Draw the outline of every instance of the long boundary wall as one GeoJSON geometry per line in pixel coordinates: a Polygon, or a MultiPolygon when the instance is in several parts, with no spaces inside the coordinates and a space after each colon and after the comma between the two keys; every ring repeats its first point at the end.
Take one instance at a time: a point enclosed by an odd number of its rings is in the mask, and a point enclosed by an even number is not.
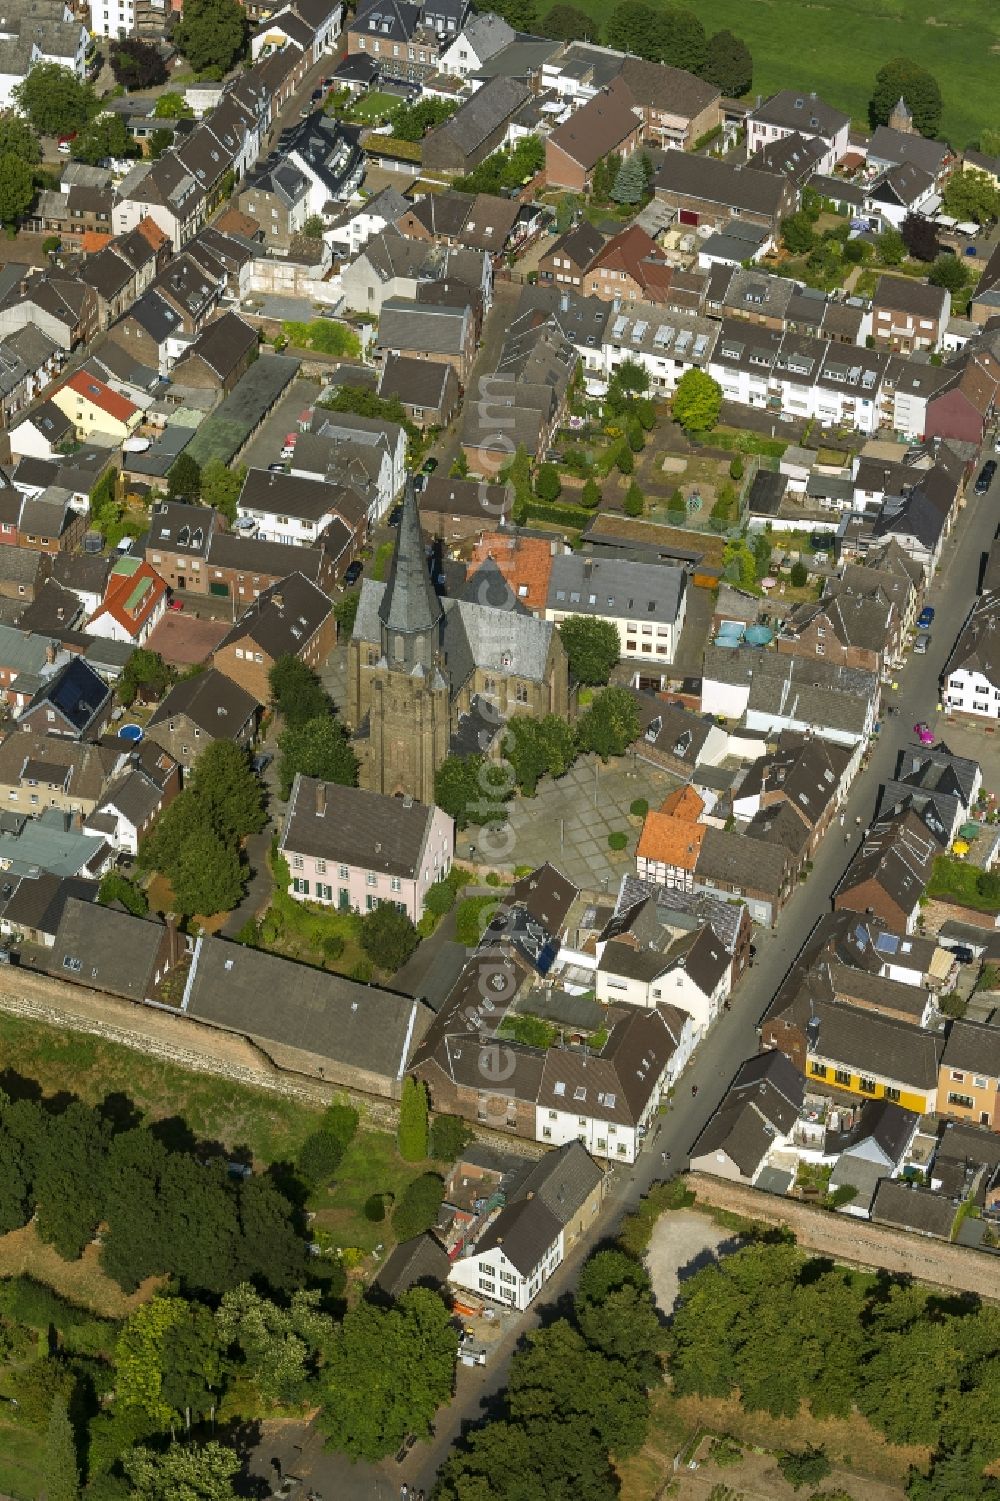
{"type": "Polygon", "coordinates": [[[799,1200],[784,1198],[695,1171],[685,1179],[699,1201],[766,1224],[784,1226],[793,1232],[800,1247],[846,1264],[874,1270],[882,1269],[954,1291],[972,1293],[990,1301],[1000,1301],[1000,1259],[976,1250],[814,1207],[799,1200]]]}

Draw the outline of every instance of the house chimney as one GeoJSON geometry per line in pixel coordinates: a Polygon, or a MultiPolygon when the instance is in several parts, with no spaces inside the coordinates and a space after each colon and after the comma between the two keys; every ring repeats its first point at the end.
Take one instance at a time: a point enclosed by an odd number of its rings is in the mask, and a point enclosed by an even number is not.
{"type": "Polygon", "coordinates": [[[315,811],[317,817],[324,817],[326,812],[327,798],[327,791],[325,782],[319,780],[316,785],[315,799],[316,803],[315,811]]]}
{"type": "Polygon", "coordinates": [[[277,593],[272,596],[272,602],[279,611],[283,611],[284,602],[282,594],[277,593]]]}
{"type": "Polygon", "coordinates": [[[46,648],[45,655],[46,662],[51,665],[54,664],[56,657],[56,650],[55,643],[50,641],[46,648]]]}
{"type": "Polygon", "coordinates": [[[164,921],[167,932],[168,947],[167,956],[167,964],[170,969],[174,968],[180,959],[182,948],[182,939],[178,929],[176,913],[170,912],[165,915],[164,921]]]}

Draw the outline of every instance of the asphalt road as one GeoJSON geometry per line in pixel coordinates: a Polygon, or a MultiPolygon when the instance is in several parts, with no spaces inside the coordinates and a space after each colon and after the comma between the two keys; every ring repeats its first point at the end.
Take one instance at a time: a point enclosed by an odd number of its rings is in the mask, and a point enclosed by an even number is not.
{"type": "Polygon", "coordinates": [[[809,879],[798,887],[782,913],[777,931],[757,933],[757,959],[736,992],[729,1012],[724,1012],[697,1052],[671,1105],[660,1119],[654,1140],[633,1169],[614,1167],[610,1189],[591,1237],[576,1248],[545,1287],[545,1295],[497,1348],[486,1368],[459,1369],[454,1400],[439,1416],[431,1442],[415,1446],[402,1466],[390,1460],[377,1467],[348,1464],[340,1456],[325,1454],[317,1435],[287,1427],[283,1441],[260,1448],[255,1473],[266,1473],[271,1455],[279,1455],[328,1501],[394,1501],[402,1482],[429,1493],[438,1469],[463,1428],[476,1423],[505,1384],[512,1354],[521,1336],[538,1325],[562,1296],[573,1289],[581,1262],[597,1242],[610,1235],[655,1180],[686,1167],[691,1146],[720,1101],[741,1062],[756,1051],[758,1022],[814,924],[830,907],[831,894],[860,843],[861,830],[873,816],[879,786],[891,776],[899,749],[914,742],[913,723],[937,720],[939,676],[976,594],[982,554],[988,550],[1000,519],[1000,477],[986,497],[974,497],[970,483],[969,502],[944,550],[936,578],[925,599],[936,611],[928,654],[910,659],[897,675],[898,692],[887,691],[882,703],[898,704],[899,714],[882,720],[883,727],[865,770],[858,776],[845,809],[847,842],[838,831],[820,844],[809,879]],[[669,1166],[662,1163],[661,1152],[670,1152],[669,1166]]]}

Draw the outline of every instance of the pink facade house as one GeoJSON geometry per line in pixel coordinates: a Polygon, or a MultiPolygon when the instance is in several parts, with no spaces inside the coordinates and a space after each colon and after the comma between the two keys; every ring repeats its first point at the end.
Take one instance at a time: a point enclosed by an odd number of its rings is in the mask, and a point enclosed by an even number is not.
{"type": "Polygon", "coordinates": [[[280,848],[290,870],[290,896],[364,914],[384,902],[392,902],[415,923],[421,917],[428,888],[450,871],[454,844],[454,821],[437,807],[299,775],[294,780],[280,848]]]}

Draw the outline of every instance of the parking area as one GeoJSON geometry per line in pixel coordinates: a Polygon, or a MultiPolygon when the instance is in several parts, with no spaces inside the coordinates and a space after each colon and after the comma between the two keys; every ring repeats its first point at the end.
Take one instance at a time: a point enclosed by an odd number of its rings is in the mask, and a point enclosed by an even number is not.
{"type": "Polygon", "coordinates": [[[265,468],[272,463],[279,462],[284,439],[287,434],[296,430],[298,418],[303,411],[314,403],[320,393],[320,384],[316,381],[299,378],[294,381],[265,420],[262,426],[241,457],[241,463],[253,468],[265,468]]]}

